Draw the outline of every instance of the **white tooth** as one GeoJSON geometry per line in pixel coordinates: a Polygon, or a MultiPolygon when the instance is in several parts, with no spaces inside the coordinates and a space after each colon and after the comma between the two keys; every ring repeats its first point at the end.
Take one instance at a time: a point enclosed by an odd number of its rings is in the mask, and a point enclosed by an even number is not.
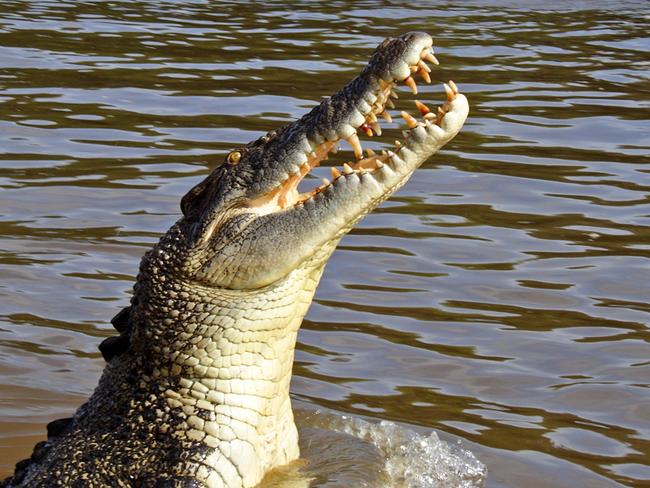
{"type": "Polygon", "coordinates": [[[423,57],[425,59],[431,62],[436,65],[439,65],[439,63],[437,59],[434,55],[432,51],[431,52],[427,52],[423,57]]]}
{"type": "Polygon", "coordinates": [[[455,94],[452,89],[447,83],[443,83],[444,88],[447,96],[447,100],[450,101],[454,100],[455,96],[455,94]]]}
{"type": "Polygon", "coordinates": [[[347,141],[351,146],[353,150],[354,154],[357,159],[361,159],[363,155],[363,151],[362,148],[360,141],[356,132],[355,132],[347,138],[347,141]]]}
{"type": "Polygon", "coordinates": [[[380,169],[384,167],[384,163],[382,161],[378,160],[377,159],[376,164],[377,169],[380,169]]]}
{"type": "Polygon", "coordinates": [[[330,181],[326,178],[322,178],[323,185],[325,186],[325,187],[330,185],[330,181]]]}
{"type": "Polygon", "coordinates": [[[354,172],[354,170],[346,163],[344,163],[343,166],[343,170],[344,174],[348,175],[354,172]]]}

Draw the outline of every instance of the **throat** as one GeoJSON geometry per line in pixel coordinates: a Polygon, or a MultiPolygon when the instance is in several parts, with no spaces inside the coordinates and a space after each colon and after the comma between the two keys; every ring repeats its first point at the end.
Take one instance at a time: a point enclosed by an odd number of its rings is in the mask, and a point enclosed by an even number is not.
{"type": "Polygon", "coordinates": [[[217,291],[194,285],[164,283],[159,286],[145,286],[141,290],[152,290],[150,295],[138,297],[139,304],[136,325],[132,338],[133,354],[141,355],[143,367],[152,369],[145,377],[150,383],[143,389],[160,391],[165,420],[162,425],[170,426],[172,436],[180,441],[202,445],[208,452],[208,462],[218,470],[225,465],[222,458],[230,453],[238,472],[252,477],[248,486],[253,486],[255,476],[262,476],[270,468],[290,462],[299,456],[297,431],[294,423],[289,393],[296,340],[299,327],[312,299],[321,271],[307,273],[298,270],[273,287],[258,292],[217,291]]]}

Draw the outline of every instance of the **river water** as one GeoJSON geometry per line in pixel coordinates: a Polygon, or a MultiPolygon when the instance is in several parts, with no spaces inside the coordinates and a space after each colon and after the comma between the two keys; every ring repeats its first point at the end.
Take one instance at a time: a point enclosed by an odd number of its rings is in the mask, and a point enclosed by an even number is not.
{"type": "MultiPolygon", "coordinates": [[[[454,79],[471,101],[471,113],[463,131],[408,184],[346,237],[331,259],[299,337],[292,392],[304,430],[323,428],[313,439],[329,446],[327,456],[337,458],[335,431],[374,433],[375,446],[405,435],[408,449],[419,443],[462,451],[461,471],[468,475],[473,455],[488,467],[487,487],[589,487],[650,486],[650,287],[650,9],[647,2],[395,2],[257,3],[56,1],[2,2],[0,16],[0,475],[6,475],[43,435],[46,422],[71,414],[93,389],[103,365],[96,345],[113,332],[107,321],[127,303],[140,256],[179,215],[178,199],[232,148],[296,118],[353,77],[382,38],[415,29],[430,32],[440,64],[432,74],[436,82],[454,79]]],[[[402,452],[402,469],[420,470],[416,480],[402,486],[444,486],[432,474],[438,467],[430,451],[402,452]]],[[[401,129],[398,121],[383,124],[385,137],[363,141],[364,147],[387,148],[401,129]]],[[[434,106],[442,97],[441,84],[420,85],[419,99],[434,106]]],[[[397,108],[413,110],[412,96],[404,94],[397,108]]],[[[375,469],[352,465],[366,480],[375,469]]],[[[316,486],[346,486],[325,480],[321,477],[316,486]]],[[[391,460],[381,448],[379,464],[391,460]]]]}

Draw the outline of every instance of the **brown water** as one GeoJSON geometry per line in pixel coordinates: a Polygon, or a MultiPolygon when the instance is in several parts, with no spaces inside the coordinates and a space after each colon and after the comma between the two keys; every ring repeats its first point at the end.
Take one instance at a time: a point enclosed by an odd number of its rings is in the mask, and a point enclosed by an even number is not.
{"type": "MultiPolygon", "coordinates": [[[[458,439],[489,467],[488,487],[585,487],[650,486],[650,289],[650,9],[647,2],[463,2],[426,4],[396,2],[254,3],[2,1],[0,15],[0,475],[8,475],[14,462],[28,455],[49,420],[70,415],[94,387],[103,364],[96,345],[113,331],[107,321],[127,303],[140,256],[179,215],[178,199],[231,148],[295,118],[353,77],[383,37],[415,29],[432,33],[441,67],[433,72],[435,80],[455,79],[469,98],[473,109],[464,130],[439,156],[424,166],[409,184],[345,238],[329,264],[300,335],[292,391],[299,404],[357,418],[394,420],[427,436],[432,430],[448,441],[458,439]]],[[[421,86],[420,99],[435,105],[441,97],[441,86],[421,86]]],[[[385,125],[384,147],[399,132],[395,123],[385,125]]],[[[379,149],[383,143],[365,140],[363,146],[379,149]]]]}

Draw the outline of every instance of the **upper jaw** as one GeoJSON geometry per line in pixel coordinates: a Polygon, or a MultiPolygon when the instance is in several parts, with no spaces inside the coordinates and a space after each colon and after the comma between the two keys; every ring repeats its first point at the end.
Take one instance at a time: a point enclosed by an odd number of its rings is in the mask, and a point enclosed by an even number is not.
{"type": "Polygon", "coordinates": [[[369,171],[374,172],[384,164],[391,164],[393,158],[413,160],[413,155],[403,156],[410,151],[417,153],[418,165],[457,133],[467,115],[467,102],[453,82],[446,85],[447,101],[436,112],[417,101],[415,103],[423,119],[419,120],[402,111],[409,130],[404,132],[406,139],[390,151],[377,155],[370,151],[364,156],[359,134],[371,137],[382,135],[379,119],[393,120],[387,109],[394,107],[392,98],[397,98],[393,88],[403,82],[417,95],[417,87],[414,76],[418,74],[426,83],[431,83],[427,61],[439,64],[431,49],[432,39],[427,33],[413,32],[399,37],[385,40],[374,52],[369,62],[359,76],[330,98],[324,100],[308,114],[283,129],[268,151],[275,163],[266,173],[268,180],[263,190],[247,201],[246,208],[258,214],[267,214],[302,205],[331,186],[327,178],[320,187],[302,194],[298,192],[298,183],[331,152],[336,152],[341,140],[346,140],[352,147],[355,159],[345,164],[342,169],[332,168],[332,177],[334,181],[353,172],[369,171]],[[452,102],[458,99],[452,111],[452,102]]]}

